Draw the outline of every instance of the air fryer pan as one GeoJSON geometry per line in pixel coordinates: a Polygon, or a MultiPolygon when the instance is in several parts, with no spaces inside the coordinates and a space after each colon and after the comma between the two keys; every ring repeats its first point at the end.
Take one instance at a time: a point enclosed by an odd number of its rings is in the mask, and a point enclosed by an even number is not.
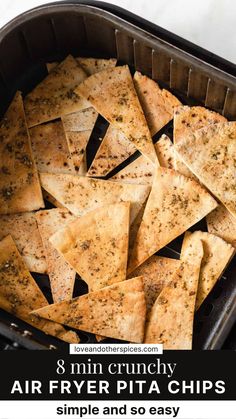
{"type": "MultiPolygon", "coordinates": [[[[128,64],[132,72],[138,70],[157,81],[160,85],[169,89],[185,104],[196,104],[203,105],[222,114],[230,120],[236,119],[236,99],[235,66],[180,38],[121,9],[105,3],[97,2],[82,2],[64,1],[38,7],[19,16],[4,27],[0,32],[0,114],[4,113],[18,88],[25,94],[47,75],[45,63],[49,61],[62,60],[69,52],[75,56],[90,56],[106,58],[117,57],[119,64],[128,64]]],[[[236,263],[234,258],[227,269],[195,316],[194,335],[194,349],[220,349],[235,320],[236,312],[236,263]]],[[[64,343],[39,331],[2,310],[0,310],[0,334],[28,349],[51,349],[65,347],[64,343]]],[[[107,128],[107,122],[99,116],[87,148],[87,160],[90,165],[99,143],[98,138],[103,136],[107,128]]],[[[181,236],[158,254],[178,258],[182,240],[181,236]]],[[[50,302],[51,298],[47,276],[33,275],[50,302]]],[[[86,285],[81,279],[77,278],[74,295],[86,292],[86,285]]],[[[170,123],[155,136],[154,142],[164,133],[172,136],[172,123],[170,123]]],[[[78,332],[82,342],[95,342],[95,336],[86,333],[78,332]]],[[[192,229],[206,229],[205,222],[202,222],[192,229]]],[[[138,156],[138,152],[119,167],[119,169],[138,156]]]]}

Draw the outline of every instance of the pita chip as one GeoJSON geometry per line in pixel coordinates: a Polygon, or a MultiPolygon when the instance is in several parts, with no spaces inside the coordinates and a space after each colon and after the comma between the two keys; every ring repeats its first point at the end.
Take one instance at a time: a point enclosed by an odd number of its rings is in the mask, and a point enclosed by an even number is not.
{"type": "Polygon", "coordinates": [[[8,235],[11,235],[27,267],[31,272],[44,273],[47,271],[47,266],[44,254],[44,251],[41,238],[38,229],[34,214],[36,214],[32,212],[27,212],[27,213],[7,215],[0,216],[0,240],[1,240],[8,235]]]}
{"type": "Polygon", "coordinates": [[[85,152],[82,159],[79,170],[79,173],[77,173],[81,176],[86,176],[87,172],[87,165],[86,150],[85,152]]]}
{"type": "Polygon", "coordinates": [[[139,276],[143,277],[144,289],[147,306],[147,317],[148,319],[151,310],[158,296],[164,287],[171,281],[172,277],[176,271],[180,266],[180,261],[178,260],[164,257],[153,255],[143,264],[136,269],[128,278],[139,276]]]}
{"type": "Polygon", "coordinates": [[[58,208],[65,208],[62,204],[57,201],[53,196],[46,191],[47,190],[42,189],[44,201],[45,200],[49,202],[53,205],[58,208]]]}
{"type": "Polygon", "coordinates": [[[195,243],[197,247],[192,254],[191,260],[182,262],[180,266],[174,274],[171,280],[163,289],[159,295],[151,311],[149,320],[146,327],[145,343],[162,343],[165,350],[192,350],[193,323],[194,319],[194,312],[201,262],[203,255],[203,250],[201,242],[195,243]]]}
{"type": "MultiPolygon", "coordinates": [[[[186,259],[186,253],[191,249],[195,248],[197,243],[201,241],[203,245],[204,254],[203,256],[200,273],[198,289],[196,301],[196,310],[197,310],[210,292],[219,278],[220,278],[222,274],[234,255],[235,249],[229,244],[219,237],[206,232],[196,231],[194,233],[186,232],[185,235],[181,251],[181,259],[186,259]]],[[[188,259],[190,260],[187,254],[188,259]]]]}
{"type": "Polygon", "coordinates": [[[53,300],[54,302],[58,302],[67,299],[67,300],[72,298],[76,273],[64,259],[55,249],[52,245],[49,239],[55,232],[76,219],[76,217],[69,213],[67,209],[56,208],[37,212],[35,216],[37,221],[39,230],[45,251],[45,254],[47,262],[47,271],[49,276],[53,300]]]}
{"type": "Polygon", "coordinates": [[[157,161],[157,158],[154,147],[144,114],[136,93],[131,75],[127,65],[108,69],[93,75],[88,78],[76,89],[76,93],[82,96],[106,119],[116,128],[122,131],[126,138],[135,145],[137,149],[154,163],[157,161]]]}
{"type": "Polygon", "coordinates": [[[218,198],[234,217],[236,217],[236,184],[235,167],[236,145],[236,122],[226,122],[224,123],[212,124],[191,134],[186,138],[180,141],[175,147],[179,155],[190,169],[207,188],[218,198]]]}
{"type": "Polygon", "coordinates": [[[78,343],[79,340],[77,336],[74,332],[68,332],[59,324],[49,321],[42,320],[30,312],[49,305],[47,301],[37,284],[32,277],[19,253],[11,236],[6,236],[0,243],[0,307],[5,310],[33,326],[45,332],[46,333],[71,343],[78,343]]]}
{"type": "Polygon", "coordinates": [[[98,115],[96,111],[91,107],[90,108],[64,116],[62,120],[68,144],[68,147],[73,161],[76,171],[78,171],[81,165],[89,139],[91,135],[93,129],[98,115]]]}
{"type": "Polygon", "coordinates": [[[66,174],[61,175],[56,174],[42,173],[40,176],[41,183],[44,189],[48,192],[58,201],[72,213],[76,216],[81,216],[94,209],[110,204],[114,204],[125,201],[131,203],[131,223],[132,223],[149,195],[150,189],[149,185],[135,185],[123,184],[106,180],[94,179],[81,176],[77,176],[66,174]]]}
{"type": "Polygon", "coordinates": [[[116,65],[117,61],[118,60],[114,58],[108,59],[100,59],[94,58],[80,57],[76,58],[76,59],[78,63],[89,76],[109,68],[114,68],[116,65]]]}
{"type": "Polygon", "coordinates": [[[51,305],[36,311],[35,314],[46,319],[53,320],[77,329],[107,337],[138,343],[142,343],[144,336],[144,328],[146,312],[146,304],[142,278],[139,277],[114,284],[110,286],[94,292],[83,295],[72,300],[51,305]]]}
{"type": "Polygon", "coordinates": [[[66,59],[52,69],[45,79],[34,88],[26,97],[24,101],[27,122],[29,127],[33,126],[56,119],[64,115],[72,113],[89,107],[89,103],[73,91],[87,76],[83,69],[81,68],[73,57],[70,54],[66,59]]]}
{"type": "Polygon", "coordinates": [[[223,205],[219,205],[216,209],[206,216],[208,232],[217,235],[236,248],[236,219],[232,215],[223,205]]]}
{"type": "Polygon", "coordinates": [[[135,245],[129,262],[128,269],[129,274],[151,256],[169,243],[203,218],[217,206],[217,202],[212,197],[204,188],[195,181],[180,174],[173,170],[165,168],[157,168],[151,192],[148,199],[141,224],[137,234],[135,245]]]}
{"type": "MultiPolygon", "coordinates": [[[[150,161],[142,155],[136,159],[115,175],[110,179],[120,181],[120,182],[140,184],[147,184],[152,185],[155,169],[150,161]]],[[[172,143],[168,136],[163,134],[158,142],[154,144],[158,158],[159,163],[162,167],[173,168],[174,154],[174,148],[172,143]]]]}
{"type": "Polygon", "coordinates": [[[44,207],[43,199],[40,185],[36,168],[34,161],[30,144],[28,131],[26,125],[22,99],[20,92],[17,92],[4,117],[0,122],[0,138],[1,136],[0,150],[0,214],[12,214],[35,210],[44,207]]]}
{"type": "MultiPolygon", "coordinates": [[[[220,114],[200,106],[195,106],[191,107],[187,106],[179,106],[175,108],[174,117],[174,143],[176,144],[193,132],[197,130],[205,127],[211,124],[215,124],[221,122],[226,122],[226,118],[221,115],[220,114]]],[[[194,174],[191,171],[183,162],[177,154],[175,156],[175,169],[186,176],[190,177],[195,178],[194,174]]]]}
{"type": "Polygon", "coordinates": [[[126,279],[126,275],[128,251],[128,243],[130,212],[130,207],[129,203],[120,203],[102,207],[90,212],[61,229],[50,238],[50,241],[53,246],[76,271],[88,285],[90,291],[95,291],[115,283],[126,279]]]}
{"type": "Polygon", "coordinates": [[[29,130],[30,134],[32,148],[37,168],[39,172],[60,173],[68,173],[75,174],[75,170],[68,146],[67,141],[63,127],[61,121],[57,121],[51,123],[40,125],[33,127],[29,130]]]}
{"type": "MultiPolygon", "coordinates": [[[[104,177],[129,157],[137,150],[134,144],[128,140],[120,130],[116,129],[113,125],[109,125],[109,126],[99,148],[91,165],[88,171],[87,175],[95,177],[104,177]]],[[[153,165],[150,161],[150,165],[154,166],[153,165]]],[[[149,161],[149,159],[145,159],[149,161]]]]}
{"type": "Polygon", "coordinates": [[[137,71],[136,71],[134,75],[134,85],[136,90],[147,121],[148,126],[152,136],[154,135],[161,129],[170,121],[173,119],[174,107],[178,106],[182,103],[173,95],[169,92],[161,89],[155,81],[151,79],[137,71]]]}

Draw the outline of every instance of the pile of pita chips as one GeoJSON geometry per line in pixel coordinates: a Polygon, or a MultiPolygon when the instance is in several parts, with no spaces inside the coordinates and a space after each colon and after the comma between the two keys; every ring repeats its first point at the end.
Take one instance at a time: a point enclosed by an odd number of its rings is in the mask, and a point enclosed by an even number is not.
{"type": "Polygon", "coordinates": [[[180,142],[175,147],[179,155],[190,169],[199,179],[223,204],[236,218],[236,185],[235,166],[236,144],[236,122],[226,122],[224,123],[212,124],[205,128],[194,132],[180,142]]]}
{"type": "Polygon", "coordinates": [[[64,115],[72,113],[89,107],[88,102],[75,93],[74,89],[84,80],[86,79],[87,75],[74,58],[69,55],[66,59],[52,69],[46,78],[33,89],[26,97],[24,101],[27,122],[29,127],[41,124],[58,118],[64,115]]]}
{"type": "Polygon", "coordinates": [[[65,174],[67,175],[58,175],[46,173],[42,173],[40,176],[41,183],[44,189],[48,192],[65,207],[76,216],[81,216],[88,212],[105,205],[120,202],[131,202],[131,214],[130,219],[132,223],[149,195],[150,189],[149,185],[131,185],[97,179],[92,179],[84,177],[65,174]]]}
{"type": "Polygon", "coordinates": [[[1,240],[8,235],[11,235],[14,240],[19,251],[29,271],[34,272],[41,273],[45,273],[47,270],[47,266],[45,258],[43,246],[34,214],[36,214],[32,212],[28,212],[26,213],[0,216],[0,240],[1,240]]]}
{"type": "Polygon", "coordinates": [[[91,293],[75,298],[69,302],[65,301],[45,307],[34,312],[37,315],[46,319],[55,321],[74,328],[112,338],[125,340],[130,342],[141,343],[144,337],[144,332],[146,309],[146,304],[142,278],[138,277],[125,281],[121,282],[91,293]]]}
{"type": "Polygon", "coordinates": [[[181,251],[181,259],[188,259],[192,257],[192,255],[189,251],[189,249],[196,249],[197,243],[202,242],[204,252],[200,272],[199,282],[196,303],[196,311],[200,306],[210,292],[217,281],[221,276],[235,253],[235,249],[221,238],[207,232],[195,231],[194,233],[186,232],[184,238],[181,251]]]}
{"type": "Polygon", "coordinates": [[[34,156],[38,171],[40,172],[59,173],[69,173],[74,174],[75,170],[68,146],[62,123],[59,121],[50,123],[36,126],[31,128],[29,132],[30,132],[31,143],[34,156]]]}
{"type": "Polygon", "coordinates": [[[173,170],[159,167],[156,171],[151,192],[149,196],[142,220],[137,235],[135,244],[129,262],[128,271],[129,273],[144,262],[151,256],[169,243],[203,218],[217,206],[217,203],[207,191],[195,181],[180,174],[173,170]]]}
{"type": "Polygon", "coordinates": [[[135,145],[137,149],[154,163],[157,161],[157,158],[149,130],[145,119],[143,111],[134,88],[132,77],[128,66],[119,66],[114,68],[105,70],[95,74],[86,79],[76,90],[77,94],[82,96],[106,119],[116,128],[122,131],[126,138],[135,145]]]}
{"type": "Polygon", "coordinates": [[[128,253],[128,241],[130,217],[130,203],[121,203],[101,207],[68,224],[56,233],[50,238],[50,242],[83,279],[88,285],[90,291],[95,291],[115,283],[126,279],[126,273],[128,253]]]}
{"type": "Polygon", "coordinates": [[[4,117],[0,123],[0,137],[1,135],[0,149],[0,214],[9,214],[35,210],[44,207],[41,189],[36,168],[32,154],[29,138],[28,130],[26,125],[22,99],[20,92],[17,92],[4,117]]]}
{"type": "MultiPolygon", "coordinates": [[[[155,169],[150,161],[144,156],[140,156],[135,160],[127,166],[112,177],[112,180],[117,180],[121,182],[128,183],[143,184],[147,184],[152,185],[155,169]]],[[[159,162],[162,167],[173,168],[173,164],[175,156],[174,149],[173,145],[169,137],[163,134],[158,142],[154,144],[158,159],[159,162]]]]}
{"type": "Polygon", "coordinates": [[[59,302],[65,299],[71,299],[73,295],[74,284],[75,280],[75,272],[53,247],[49,239],[55,232],[76,219],[76,217],[70,214],[68,210],[56,208],[49,210],[37,212],[35,216],[37,221],[45,252],[47,264],[47,272],[49,276],[52,295],[54,303],[59,302]]]}
{"type": "Polygon", "coordinates": [[[159,295],[151,311],[148,323],[147,323],[144,343],[162,343],[165,349],[173,349],[177,350],[192,349],[193,322],[194,318],[194,311],[200,271],[201,263],[203,255],[203,250],[201,241],[195,243],[195,249],[191,249],[191,263],[186,260],[182,262],[180,266],[172,277],[170,282],[165,286],[159,295]]]}
{"type": "Polygon", "coordinates": [[[13,314],[33,326],[45,332],[46,333],[71,343],[78,343],[79,340],[77,336],[74,332],[68,332],[60,325],[54,322],[41,319],[31,314],[32,311],[44,307],[48,306],[48,302],[27,269],[25,264],[18,251],[11,236],[8,236],[0,242],[0,307],[5,310],[13,314]]]}
{"type": "Polygon", "coordinates": [[[236,248],[236,219],[223,205],[219,205],[215,210],[208,214],[206,218],[207,220],[207,224],[208,232],[217,235],[236,248]]]}

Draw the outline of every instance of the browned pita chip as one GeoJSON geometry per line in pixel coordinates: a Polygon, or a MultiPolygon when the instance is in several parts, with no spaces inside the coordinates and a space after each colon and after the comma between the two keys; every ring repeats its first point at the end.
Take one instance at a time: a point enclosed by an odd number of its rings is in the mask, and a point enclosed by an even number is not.
{"type": "Polygon", "coordinates": [[[91,179],[86,177],[69,175],[68,174],[62,175],[43,173],[40,176],[42,187],[48,192],[65,207],[76,216],[82,216],[87,212],[105,205],[124,201],[131,203],[131,223],[136,216],[149,195],[150,189],[149,185],[131,185],[97,179],[91,179]]]}
{"type": "Polygon", "coordinates": [[[236,218],[236,184],[235,167],[236,145],[236,122],[227,122],[225,123],[212,124],[191,134],[176,145],[176,150],[185,163],[199,179],[223,204],[236,218]]]}
{"type": "Polygon", "coordinates": [[[82,96],[90,102],[92,106],[116,128],[121,130],[128,140],[132,142],[138,150],[153,162],[157,162],[157,157],[155,151],[147,124],[133,84],[132,78],[128,66],[122,66],[108,69],[93,75],[88,78],[76,89],[76,93],[82,96]]]}
{"type": "Polygon", "coordinates": [[[216,207],[217,203],[207,191],[195,181],[180,174],[173,170],[165,168],[157,168],[151,192],[149,196],[142,221],[136,238],[136,242],[130,259],[128,269],[129,273],[155,253],[184,232],[193,225],[199,221],[216,207]]]}
{"type": "MultiPolygon", "coordinates": [[[[176,144],[191,133],[208,125],[226,121],[226,119],[221,115],[213,111],[211,111],[203,107],[197,106],[190,107],[186,106],[179,106],[175,108],[174,117],[174,143],[176,144]]],[[[191,171],[176,154],[175,157],[175,169],[186,176],[190,177],[195,178],[194,174],[191,171]]]]}
{"type": "Polygon", "coordinates": [[[8,236],[0,242],[0,307],[5,310],[11,313],[33,326],[47,333],[60,339],[68,341],[71,343],[77,343],[79,340],[76,334],[73,332],[68,333],[61,325],[53,322],[43,320],[31,314],[31,311],[47,306],[48,302],[27,269],[25,264],[18,251],[10,235],[8,236]]]}
{"type": "Polygon", "coordinates": [[[52,244],[64,258],[88,284],[90,291],[94,291],[112,284],[126,279],[126,275],[128,251],[128,242],[130,211],[130,203],[120,203],[102,207],[90,212],[61,229],[49,239],[52,244]]]}
{"type": "Polygon", "coordinates": [[[148,318],[152,307],[161,291],[171,280],[173,275],[180,266],[180,261],[178,260],[154,255],[139,267],[128,277],[128,279],[134,276],[142,276],[144,285],[144,288],[147,306],[147,318],[148,318]]]}
{"type": "Polygon", "coordinates": [[[51,123],[35,126],[30,129],[30,135],[32,147],[33,152],[36,164],[39,172],[60,173],[69,173],[74,174],[75,170],[68,146],[67,141],[63,127],[61,121],[57,121],[51,123]]]}
{"type": "Polygon", "coordinates": [[[223,205],[219,205],[214,211],[207,215],[207,224],[208,232],[217,235],[236,248],[236,219],[232,215],[223,205]]]}
{"type": "Polygon", "coordinates": [[[1,240],[8,235],[11,235],[14,240],[23,259],[28,269],[33,272],[44,273],[47,271],[47,266],[44,254],[44,250],[36,221],[33,212],[26,213],[0,216],[0,240],[1,240]]]}
{"type": "Polygon", "coordinates": [[[143,342],[146,310],[145,293],[144,295],[142,277],[134,278],[133,279],[121,282],[91,293],[75,298],[70,301],[66,301],[48,306],[34,312],[39,316],[48,319],[56,321],[74,328],[108,337],[139,343],[143,342]]]}
{"type": "Polygon", "coordinates": [[[76,58],[76,59],[79,64],[88,75],[91,75],[99,72],[108,68],[112,68],[116,66],[117,61],[118,60],[114,58],[108,59],[100,59],[94,58],[80,57],[76,58]]]}
{"type": "Polygon", "coordinates": [[[174,350],[192,349],[192,340],[193,328],[194,312],[201,262],[203,254],[202,244],[198,241],[197,248],[193,253],[191,259],[182,263],[172,277],[171,281],[163,289],[159,295],[151,311],[149,321],[146,328],[145,343],[162,343],[165,350],[176,349],[174,350]]]}
{"type": "Polygon", "coordinates": [[[70,153],[72,157],[75,168],[78,171],[82,162],[83,158],[85,154],[85,150],[87,145],[96,121],[98,115],[96,111],[91,107],[90,108],[74,113],[62,117],[62,120],[67,140],[70,153]]]}
{"type": "Polygon", "coordinates": [[[196,301],[196,310],[197,310],[210,292],[219,278],[220,278],[223,272],[234,255],[235,249],[229,244],[219,237],[206,232],[196,231],[194,233],[186,232],[183,243],[181,253],[181,259],[191,260],[191,253],[189,256],[189,249],[194,249],[198,242],[202,242],[204,253],[201,266],[198,289],[196,301]]]}
{"type": "Polygon", "coordinates": [[[67,114],[89,107],[88,102],[73,91],[87,76],[83,69],[81,68],[73,57],[69,55],[67,58],[51,70],[48,76],[40,83],[27,95],[24,102],[27,122],[29,127],[53,120],[67,114]]]}
{"type": "Polygon", "coordinates": [[[39,230],[42,240],[44,246],[47,263],[47,271],[49,276],[53,300],[55,302],[59,302],[65,299],[71,299],[73,295],[74,284],[75,280],[75,272],[55,249],[51,244],[49,239],[54,233],[62,228],[67,224],[75,220],[77,218],[69,213],[68,209],[62,209],[57,208],[49,210],[37,212],[35,216],[38,224],[39,230]]]}
{"type": "MultiPolygon", "coordinates": [[[[133,143],[128,140],[120,130],[116,129],[113,125],[109,125],[106,133],[97,152],[93,161],[88,171],[88,176],[99,177],[104,177],[125,160],[129,157],[137,150],[133,143]]],[[[151,162],[149,164],[153,166],[151,162]]],[[[146,160],[150,161],[149,159],[146,160]]]]}
{"type": "Polygon", "coordinates": [[[146,118],[148,125],[150,131],[152,136],[154,135],[161,129],[172,119],[173,119],[174,107],[181,104],[179,100],[173,95],[171,93],[161,89],[155,81],[151,79],[137,71],[136,71],[134,75],[134,85],[136,90],[146,118]]]}
{"type": "Polygon", "coordinates": [[[44,207],[43,199],[36,168],[33,158],[25,118],[21,94],[17,92],[13,100],[0,124],[0,135],[1,139],[0,146],[0,214],[8,214],[17,213],[35,210],[44,207]]]}
{"type": "MultiPolygon", "coordinates": [[[[129,183],[142,184],[147,184],[152,185],[155,169],[150,161],[146,157],[142,156],[139,157],[111,178],[113,180],[117,180],[121,182],[129,183]]],[[[170,138],[163,134],[159,141],[154,145],[155,147],[159,162],[162,167],[173,168],[174,154],[174,148],[170,138]]]]}

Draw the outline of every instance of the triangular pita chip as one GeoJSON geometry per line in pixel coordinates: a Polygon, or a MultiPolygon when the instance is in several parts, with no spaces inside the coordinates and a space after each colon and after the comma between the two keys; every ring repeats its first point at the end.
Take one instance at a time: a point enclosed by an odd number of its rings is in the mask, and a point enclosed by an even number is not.
{"type": "Polygon", "coordinates": [[[47,271],[47,266],[44,254],[43,244],[40,236],[34,214],[36,214],[32,212],[26,213],[0,216],[0,240],[1,240],[8,235],[11,235],[14,240],[21,255],[27,267],[31,272],[44,273],[47,271]]]}
{"type": "Polygon", "coordinates": [[[79,64],[88,75],[91,75],[97,73],[106,69],[115,67],[117,62],[117,59],[113,58],[109,59],[101,59],[93,58],[81,57],[76,58],[76,59],[79,64]]]}
{"type": "Polygon", "coordinates": [[[235,167],[236,145],[236,122],[227,122],[225,123],[212,124],[202,129],[195,132],[179,142],[176,146],[176,150],[185,163],[199,179],[223,204],[236,218],[236,182],[235,167]]]}
{"type": "Polygon", "coordinates": [[[206,216],[208,232],[217,235],[236,248],[236,219],[232,215],[223,205],[219,205],[216,209],[206,216]]]}
{"type": "Polygon", "coordinates": [[[83,69],[81,68],[73,57],[69,55],[67,58],[54,68],[50,72],[43,81],[36,86],[26,97],[24,101],[27,122],[29,127],[53,120],[67,114],[89,107],[89,103],[73,91],[87,76],[83,69]]]}
{"type": "MultiPolygon", "coordinates": [[[[224,117],[218,113],[209,110],[203,107],[197,106],[190,107],[188,106],[179,106],[175,108],[174,117],[174,143],[176,144],[190,134],[195,131],[199,129],[203,128],[208,125],[226,121],[224,117]]],[[[175,169],[186,176],[190,177],[195,178],[194,174],[193,174],[176,153],[175,158],[175,169]]]]}
{"type": "Polygon", "coordinates": [[[137,71],[136,71],[134,75],[134,85],[136,90],[146,118],[148,126],[152,136],[156,134],[159,130],[163,128],[169,121],[173,119],[174,107],[181,104],[179,100],[173,95],[169,92],[161,89],[155,81],[151,79],[137,71]]]}
{"type": "Polygon", "coordinates": [[[48,306],[34,313],[44,318],[53,320],[77,329],[104,336],[128,341],[138,343],[143,342],[146,310],[146,304],[142,278],[138,277],[133,279],[121,282],[91,293],[75,298],[70,301],[66,301],[48,306]]]}
{"type": "Polygon", "coordinates": [[[192,226],[203,218],[217,206],[217,202],[212,197],[203,187],[193,180],[184,176],[173,170],[165,168],[158,168],[155,175],[151,192],[145,208],[144,215],[136,238],[136,242],[129,263],[128,271],[131,272],[156,252],[165,246],[192,226]]]}
{"type": "Polygon", "coordinates": [[[17,213],[35,210],[44,207],[44,204],[36,167],[33,159],[25,117],[22,99],[20,92],[17,92],[4,117],[0,123],[0,138],[1,136],[0,148],[0,214],[8,214],[17,213]]]}
{"type": "Polygon", "coordinates": [[[130,203],[120,203],[102,207],[90,212],[61,229],[50,238],[51,243],[64,258],[76,271],[88,285],[90,291],[95,291],[115,283],[126,279],[126,275],[128,252],[129,218],[130,219],[130,203]]]}
{"type": "MultiPolygon", "coordinates": [[[[99,177],[104,177],[120,164],[133,154],[137,150],[133,143],[128,140],[121,131],[116,128],[112,125],[109,126],[99,148],[91,165],[88,171],[88,176],[99,177]]],[[[150,161],[149,159],[146,160],[150,161]]]]}
{"type": "Polygon", "coordinates": [[[197,248],[193,253],[192,258],[187,261],[183,262],[172,277],[171,281],[163,289],[159,295],[151,311],[149,321],[146,326],[145,343],[162,343],[165,350],[188,350],[192,349],[193,322],[194,318],[194,310],[199,277],[200,267],[203,254],[202,244],[198,241],[197,248]]]}
{"type": "Polygon", "coordinates": [[[93,107],[116,128],[120,129],[129,141],[135,145],[137,149],[154,163],[157,161],[157,158],[151,137],[143,112],[134,87],[132,78],[128,66],[121,66],[119,67],[111,68],[95,74],[86,79],[76,90],[76,92],[90,102],[93,107]]]}
{"type": "Polygon", "coordinates": [[[48,192],[65,207],[76,216],[82,216],[87,212],[105,205],[126,201],[131,203],[131,221],[132,223],[149,194],[151,188],[147,185],[137,185],[121,184],[117,182],[113,182],[109,181],[65,174],[66,175],[59,175],[44,173],[40,175],[42,187],[48,192]]]}
{"type": "MultiPolygon", "coordinates": [[[[155,169],[152,163],[145,157],[142,155],[139,157],[111,178],[113,180],[117,180],[121,182],[128,183],[143,184],[147,184],[152,185],[155,169]]],[[[172,143],[170,139],[164,133],[159,141],[154,144],[158,158],[159,163],[162,167],[173,168],[174,154],[174,148],[172,143]]]]}
{"type": "Polygon", "coordinates": [[[98,115],[96,111],[91,107],[90,108],[74,113],[62,117],[62,120],[71,156],[76,170],[78,171],[82,162],[88,142],[95,124],[98,115]]]}
{"type": "Polygon", "coordinates": [[[31,314],[32,311],[49,305],[46,299],[35,281],[28,271],[26,266],[17,249],[11,236],[8,236],[0,242],[0,307],[33,326],[47,333],[60,339],[68,341],[71,343],[77,343],[79,340],[76,334],[73,332],[68,333],[61,325],[53,322],[43,320],[31,314]]]}
{"type": "Polygon", "coordinates": [[[51,123],[40,125],[33,127],[29,130],[33,152],[38,171],[40,172],[59,173],[68,173],[75,174],[75,170],[68,146],[67,141],[63,127],[61,121],[56,121],[51,123]]]}
{"type": "Polygon", "coordinates": [[[154,255],[139,267],[127,278],[142,276],[144,285],[144,288],[147,306],[147,318],[148,318],[152,307],[163,288],[171,281],[172,277],[175,272],[180,266],[180,262],[179,260],[163,257],[154,255]]]}
{"type": "Polygon", "coordinates": [[[55,249],[52,245],[49,239],[55,232],[76,219],[76,217],[69,213],[68,209],[62,209],[57,208],[49,210],[37,212],[35,216],[37,221],[42,240],[44,246],[47,263],[47,271],[49,276],[53,300],[55,303],[67,299],[71,299],[73,295],[74,284],[75,280],[75,272],[71,267],[55,249]]]}
{"type": "MultiPolygon", "coordinates": [[[[186,252],[189,252],[189,248],[193,249],[200,240],[203,245],[204,255],[202,261],[196,303],[196,310],[197,310],[210,292],[220,277],[235,253],[235,249],[229,244],[219,237],[206,232],[196,231],[194,233],[186,232],[185,235],[181,251],[181,259],[186,259],[186,252]]],[[[187,255],[187,259],[190,260],[189,255],[187,255]]]]}

